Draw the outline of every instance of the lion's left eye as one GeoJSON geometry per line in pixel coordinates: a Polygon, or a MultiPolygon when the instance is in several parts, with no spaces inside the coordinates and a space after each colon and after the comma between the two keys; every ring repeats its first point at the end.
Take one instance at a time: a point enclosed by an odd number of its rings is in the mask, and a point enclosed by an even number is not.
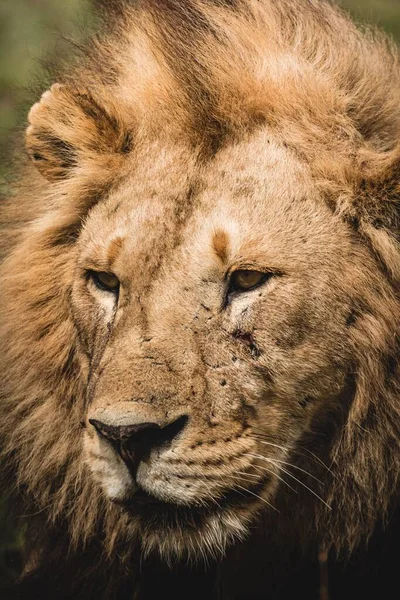
{"type": "Polygon", "coordinates": [[[230,281],[230,291],[245,291],[250,290],[260,285],[266,281],[272,274],[253,270],[236,270],[232,275],[230,281]]]}
{"type": "Polygon", "coordinates": [[[119,280],[113,273],[94,271],[90,271],[89,273],[92,280],[97,287],[102,290],[109,291],[114,293],[118,293],[120,284],[119,280]]]}

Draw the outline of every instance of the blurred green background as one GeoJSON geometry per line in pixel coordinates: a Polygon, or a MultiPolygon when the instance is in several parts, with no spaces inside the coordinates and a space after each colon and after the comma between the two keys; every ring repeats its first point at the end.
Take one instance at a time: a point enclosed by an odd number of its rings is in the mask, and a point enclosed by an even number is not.
{"type": "MultiPolygon", "coordinates": [[[[9,144],[9,134],[19,123],[24,124],[24,87],[29,85],[39,77],[42,71],[41,60],[55,51],[59,51],[62,37],[79,37],[83,28],[93,25],[92,10],[96,0],[0,0],[0,156],[6,151],[9,144]]],[[[352,12],[356,19],[376,24],[388,31],[400,42],[400,0],[342,0],[341,4],[352,12]]],[[[0,582],[18,570],[19,554],[23,532],[21,528],[16,535],[15,528],[7,522],[5,509],[0,497],[0,582]]],[[[0,161],[0,177],[6,175],[5,165],[0,161]]]]}

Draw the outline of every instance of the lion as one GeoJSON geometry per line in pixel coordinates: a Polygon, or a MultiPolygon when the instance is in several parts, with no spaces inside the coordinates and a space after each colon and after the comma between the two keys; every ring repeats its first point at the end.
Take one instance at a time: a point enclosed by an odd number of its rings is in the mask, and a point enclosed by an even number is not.
{"type": "Polygon", "coordinates": [[[104,27],[53,74],[52,85],[30,109],[25,137],[26,153],[18,151],[15,182],[2,206],[1,327],[1,431],[3,484],[10,492],[10,510],[26,527],[25,567],[11,597],[103,600],[164,597],[246,599],[326,598],[387,597],[395,578],[400,426],[399,368],[400,280],[400,70],[398,48],[381,33],[357,28],[340,9],[322,0],[115,0],[104,3],[104,27]]]}

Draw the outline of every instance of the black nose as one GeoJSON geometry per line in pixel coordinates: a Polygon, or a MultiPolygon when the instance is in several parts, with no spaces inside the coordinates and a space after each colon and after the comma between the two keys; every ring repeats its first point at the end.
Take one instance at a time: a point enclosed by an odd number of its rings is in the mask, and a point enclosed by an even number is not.
{"type": "Polygon", "coordinates": [[[145,422],[128,425],[115,426],[104,423],[96,419],[89,419],[90,424],[94,426],[99,435],[107,439],[114,447],[131,470],[136,471],[140,461],[146,458],[155,447],[169,446],[172,442],[184,428],[188,420],[187,416],[183,415],[171,423],[163,427],[156,423],[152,422],[145,422]]]}

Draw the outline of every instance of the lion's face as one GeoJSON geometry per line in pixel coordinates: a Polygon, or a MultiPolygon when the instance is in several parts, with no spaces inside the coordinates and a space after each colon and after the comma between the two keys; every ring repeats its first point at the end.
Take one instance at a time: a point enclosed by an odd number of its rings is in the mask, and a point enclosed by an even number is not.
{"type": "Polygon", "coordinates": [[[245,534],[247,521],[260,509],[273,510],[274,498],[290,452],[322,409],[341,399],[349,357],[346,322],[351,314],[351,292],[358,261],[346,226],[320,201],[303,166],[287,151],[262,132],[221,152],[208,167],[197,171],[184,149],[154,147],[137,157],[133,174],[90,212],[81,235],[71,306],[88,366],[89,378],[84,448],[86,463],[109,500],[122,505],[138,522],[147,546],[170,545],[172,553],[188,550],[195,530],[204,548],[224,547],[228,539],[245,534]]]}
{"type": "Polygon", "coordinates": [[[362,36],[329,3],[285,2],[174,2],[110,3],[110,38],[97,38],[30,110],[25,144],[31,162],[21,167],[21,177],[8,201],[2,203],[0,314],[0,414],[1,462],[7,486],[16,490],[23,514],[32,515],[32,530],[52,552],[54,532],[61,535],[73,553],[101,543],[103,557],[125,566],[143,553],[155,550],[168,559],[221,555],[230,542],[256,530],[250,546],[266,535],[269,548],[314,544],[349,554],[385,520],[398,495],[400,308],[399,214],[400,164],[397,55],[385,42],[362,36]]]}

